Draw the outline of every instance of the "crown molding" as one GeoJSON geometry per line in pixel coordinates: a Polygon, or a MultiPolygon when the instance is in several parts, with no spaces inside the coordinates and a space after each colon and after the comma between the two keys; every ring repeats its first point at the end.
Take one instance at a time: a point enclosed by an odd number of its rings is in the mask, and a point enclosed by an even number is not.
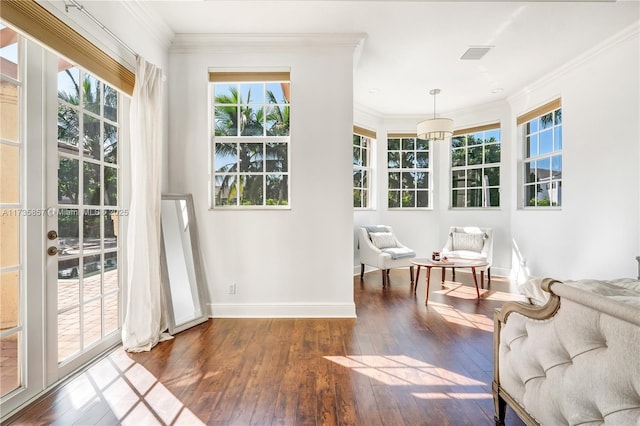
{"type": "Polygon", "coordinates": [[[640,22],[636,22],[607,39],[556,69],[521,89],[517,92],[506,98],[509,103],[511,103],[529,95],[532,92],[547,85],[551,82],[572,71],[606,51],[636,36],[640,33],[640,22]]]}
{"type": "Polygon", "coordinates": [[[358,111],[359,112],[372,116],[380,120],[382,120],[387,117],[379,111],[370,107],[363,105],[364,104],[354,102],[354,107],[353,105],[354,112],[358,111]]]}
{"type": "Polygon", "coordinates": [[[119,0],[120,5],[132,15],[145,30],[155,38],[155,40],[161,44],[164,49],[169,49],[174,38],[175,34],[171,27],[155,12],[146,6],[144,2],[125,0],[119,0]]]}
{"type": "Polygon", "coordinates": [[[355,50],[359,48],[366,38],[366,33],[311,33],[289,34],[268,33],[258,34],[192,34],[182,33],[175,36],[170,48],[170,53],[213,53],[246,52],[258,50],[262,52],[305,51],[310,48],[317,49],[350,49],[355,50]]]}

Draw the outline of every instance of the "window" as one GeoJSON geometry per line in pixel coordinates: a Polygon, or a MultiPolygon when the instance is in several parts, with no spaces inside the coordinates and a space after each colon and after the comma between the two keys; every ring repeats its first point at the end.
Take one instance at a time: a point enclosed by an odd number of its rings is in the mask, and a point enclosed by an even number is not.
{"type": "Polygon", "coordinates": [[[210,92],[212,99],[213,111],[212,118],[213,162],[212,207],[249,207],[288,208],[290,203],[289,192],[290,185],[289,146],[290,83],[288,73],[212,73],[210,75],[210,92]]]}
{"type": "Polygon", "coordinates": [[[370,192],[371,172],[370,157],[372,140],[375,138],[375,133],[369,130],[354,126],[353,143],[353,208],[369,208],[371,204],[370,199],[370,192]]]}
{"type": "Polygon", "coordinates": [[[117,262],[119,247],[118,234],[119,210],[118,182],[119,166],[119,95],[117,90],[86,71],[60,58],[58,62],[57,91],[58,95],[57,118],[57,151],[58,161],[57,178],[58,239],[61,250],[58,257],[58,361],[62,362],[78,354],[119,329],[120,301],[119,274],[117,262]]]}
{"type": "Polygon", "coordinates": [[[524,207],[561,207],[562,195],[562,112],[560,100],[558,99],[518,118],[517,124],[522,127],[522,133],[524,140],[524,207]]]}
{"type": "Polygon", "coordinates": [[[499,124],[495,124],[462,130],[454,132],[451,143],[451,208],[457,208],[500,207],[500,184],[501,136],[499,124]]]}
{"type": "Polygon", "coordinates": [[[388,191],[388,208],[429,208],[431,204],[430,176],[430,158],[429,141],[415,138],[415,135],[397,135],[389,134],[387,143],[388,191]]]}

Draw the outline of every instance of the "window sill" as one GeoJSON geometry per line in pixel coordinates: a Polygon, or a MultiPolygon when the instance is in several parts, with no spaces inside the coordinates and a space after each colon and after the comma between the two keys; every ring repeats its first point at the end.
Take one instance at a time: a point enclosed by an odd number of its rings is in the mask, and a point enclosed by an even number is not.
{"type": "Polygon", "coordinates": [[[451,211],[500,211],[503,209],[500,207],[449,207],[450,212],[451,211]]]}
{"type": "Polygon", "coordinates": [[[387,208],[388,211],[432,211],[435,209],[432,207],[416,207],[412,208],[387,208]]]}
{"type": "Polygon", "coordinates": [[[560,211],[562,210],[562,206],[524,206],[526,207],[521,207],[517,210],[526,211],[560,211]]]}
{"type": "Polygon", "coordinates": [[[217,206],[215,207],[209,207],[208,211],[214,211],[218,212],[223,211],[288,211],[292,210],[291,206],[217,206]]]}

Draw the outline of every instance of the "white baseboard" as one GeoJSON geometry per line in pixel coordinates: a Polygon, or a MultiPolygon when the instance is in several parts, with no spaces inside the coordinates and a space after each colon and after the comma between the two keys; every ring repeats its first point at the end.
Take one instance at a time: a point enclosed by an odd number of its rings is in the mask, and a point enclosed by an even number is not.
{"type": "Polygon", "coordinates": [[[355,303],[333,304],[322,305],[318,304],[295,304],[208,304],[209,317],[214,318],[356,318],[355,303]]]}
{"type": "MultiPolygon", "coordinates": [[[[359,266],[354,266],[353,273],[354,276],[359,276],[361,271],[361,266],[357,265],[359,266]]],[[[377,271],[380,269],[365,265],[365,273],[373,271],[377,271]]],[[[404,269],[408,270],[410,268],[408,267],[401,267],[399,268],[393,268],[396,269],[404,269]]]]}

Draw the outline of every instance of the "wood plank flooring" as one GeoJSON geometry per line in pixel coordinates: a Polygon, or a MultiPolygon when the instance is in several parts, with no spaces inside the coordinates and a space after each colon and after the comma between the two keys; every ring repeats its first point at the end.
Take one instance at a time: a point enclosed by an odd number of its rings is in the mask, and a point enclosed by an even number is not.
{"type": "MultiPolygon", "coordinates": [[[[28,407],[11,420],[12,425],[149,425],[154,424],[179,425],[493,425],[493,404],[491,395],[493,310],[507,300],[521,300],[509,280],[493,277],[490,290],[481,290],[482,300],[477,300],[470,275],[462,272],[444,290],[439,286],[440,272],[434,270],[428,307],[424,303],[424,274],[415,294],[410,288],[408,270],[393,270],[390,275],[390,286],[382,289],[379,271],[365,274],[364,280],[354,276],[354,290],[358,319],[214,319],[176,335],[173,340],[161,343],[150,352],[133,354],[118,349],[64,386],[28,407]]],[[[524,424],[508,409],[506,424],[511,426],[524,424]]]]}

